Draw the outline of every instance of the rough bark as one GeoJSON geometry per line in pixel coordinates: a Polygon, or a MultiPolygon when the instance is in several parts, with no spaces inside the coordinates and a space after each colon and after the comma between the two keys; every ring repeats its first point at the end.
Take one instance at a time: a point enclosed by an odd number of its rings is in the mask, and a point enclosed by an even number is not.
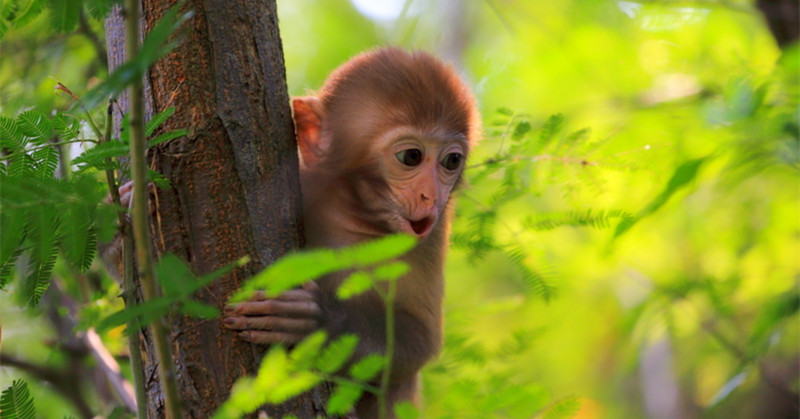
{"type": "MultiPolygon", "coordinates": [[[[278,30],[275,1],[237,0],[189,0],[182,3],[185,10],[194,10],[195,16],[175,35],[181,42],[175,50],[154,64],[145,80],[148,115],[174,105],[178,110],[162,128],[167,130],[189,128],[190,134],[157,147],[149,152],[150,167],[168,178],[173,188],[153,190],[150,196],[151,234],[156,257],[172,252],[187,261],[197,275],[203,275],[249,254],[253,262],[211,284],[196,298],[222,309],[228,296],[247,278],[283,254],[298,247],[302,238],[298,163],[286,84],[282,48],[278,30]]],[[[226,398],[235,379],[255,372],[264,350],[240,341],[216,319],[210,321],[176,315],[167,320],[185,417],[209,417],[226,398]]],[[[150,337],[142,333],[149,417],[163,417],[163,402],[157,377],[157,367],[150,337]]],[[[323,414],[324,389],[318,389],[284,405],[266,409],[271,418],[291,413],[302,418],[323,414]]],[[[110,66],[118,66],[124,59],[121,15],[117,13],[106,22],[110,66]]],[[[143,34],[154,25],[176,1],[170,0],[142,0],[143,34]]],[[[124,111],[127,102],[122,98],[118,104],[124,111]]]]}

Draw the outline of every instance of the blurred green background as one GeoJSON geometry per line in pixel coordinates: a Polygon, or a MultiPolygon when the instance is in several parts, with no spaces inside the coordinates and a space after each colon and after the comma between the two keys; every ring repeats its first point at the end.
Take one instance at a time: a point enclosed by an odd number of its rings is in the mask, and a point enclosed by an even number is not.
{"type": "MultiPolygon", "coordinates": [[[[485,136],[468,165],[468,184],[459,197],[447,272],[446,347],[440,359],[425,370],[423,417],[481,418],[530,417],[557,402],[580,418],[798,418],[798,280],[800,276],[800,205],[798,112],[800,107],[800,54],[796,43],[779,48],[758,8],[750,1],[660,1],[562,0],[545,2],[518,0],[454,1],[278,0],[290,95],[303,95],[319,87],[330,71],[357,53],[383,44],[428,50],[451,62],[472,86],[483,115],[485,136]]],[[[102,44],[102,23],[88,18],[86,27],[71,35],[55,34],[44,14],[22,29],[11,29],[0,42],[0,113],[12,116],[29,107],[65,108],[68,99],[53,95],[55,80],[81,92],[105,71],[89,33],[96,33],[102,44]]],[[[57,363],[40,340],[49,332],[30,327],[27,317],[0,292],[0,317],[3,323],[3,350],[57,363]]],[[[60,418],[64,402],[41,403],[37,407],[60,418]]],[[[0,383],[10,383],[16,372],[0,367],[0,383]]],[[[123,350],[118,336],[103,337],[114,351],[123,350]]]]}

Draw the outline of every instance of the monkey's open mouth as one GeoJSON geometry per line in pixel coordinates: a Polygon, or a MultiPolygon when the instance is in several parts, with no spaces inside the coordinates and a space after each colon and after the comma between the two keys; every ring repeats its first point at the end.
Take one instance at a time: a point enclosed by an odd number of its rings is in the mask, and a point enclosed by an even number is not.
{"type": "Polygon", "coordinates": [[[434,220],[432,216],[428,216],[418,220],[408,220],[412,230],[417,236],[422,237],[426,236],[430,231],[434,220]]]}

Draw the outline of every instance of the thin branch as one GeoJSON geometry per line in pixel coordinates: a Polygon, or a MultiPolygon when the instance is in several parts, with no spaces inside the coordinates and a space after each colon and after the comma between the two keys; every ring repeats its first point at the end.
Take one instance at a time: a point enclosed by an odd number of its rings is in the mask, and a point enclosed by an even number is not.
{"type": "MultiPolygon", "coordinates": [[[[142,79],[136,79],[129,89],[130,103],[130,129],[131,157],[133,180],[133,232],[139,278],[145,301],[154,300],[159,295],[150,248],[150,239],[148,233],[148,217],[146,183],[146,168],[144,122],[144,101],[142,79]]],[[[156,351],[160,380],[164,393],[167,417],[174,419],[182,418],[178,388],[166,328],[159,318],[150,324],[156,351]]],[[[139,0],[125,0],[126,48],[129,59],[136,59],[139,49],[139,0]]]]}
{"type": "Polygon", "coordinates": [[[87,38],[95,49],[96,56],[100,61],[104,68],[108,69],[108,61],[107,52],[103,43],[100,39],[95,31],[91,27],[85,14],[82,10],[79,16],[79,32],[87,38]]]}

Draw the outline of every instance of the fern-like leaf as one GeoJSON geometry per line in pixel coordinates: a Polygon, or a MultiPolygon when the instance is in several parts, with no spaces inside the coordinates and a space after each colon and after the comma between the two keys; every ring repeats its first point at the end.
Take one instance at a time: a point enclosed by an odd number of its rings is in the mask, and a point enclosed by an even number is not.
{"type": "Polygon", "coordinates": [[[148,142],[148,148],[179,137],[185,136],[189,134],[189,130],[176,130],[160,134],[155,137],[148,142]]]}
{"type": "Polygon", "coordinates": [[[97,20],[103,20],[110,13],[112,6],[116,3],[118,3],[122,0],[84,0],[87,8],[91,17],[97,20]]]}
{"type": "Polygon", "coordinates": [[[49,0],[50,11],[50,15],[52,26],[56,31],[65,33],[74,30],[77,25],[82,8],[82,0],[49,0]]]}
{"type": "Polygon", "coordinates": [[[13,154],[8,162],[7,170],[6,174],[10,177],[25,178],[32,175],[35,171],[34,160],[30,155],[23,152],[18,152],[13,154]]]}
{"type": "Polygon", "coordinates": [[[23,2],[16,2],[18,7],[13,21],[15,26],[19,27],[25,25],[41,14],[45,7],[46,0],[29,0],[24,3],[26,4],[20,4],[23,2]]]}
{"type": "Polygon", "coordinates": [[[542,149],[560,132],[563,127],[565,119],[562,114],[556,114],[551,116],[550,116],[541,129],[540,136],[540,143],[542,149]]]}
{"type": "Polygon", "coordinates": [[[22,134],[20,127],[14,119],[4,116],[0,116],[0,146],[10,149],[12,153],[15,152],[22,152],[27,144],[27,139],[22,134]]]}
{"type": "Polygon", "coordinates": [[[550,284],[546,274],[542,271],[531,268],[527,262],[528,256],[519,246],[513,246],[505,252],[512,264],[522,276],[524,282],[532,292],[547,301],[554,297],[555,293],[555,288],[550,284]]]}
{"type": "Polygon", "coordinates": [[[35,419],[36,417],[34,402],[26,383],[23,380],[19,379],[13,381],[11,386],[5,389],[0,395],[0,416],[4,419],[35,419]]]}
{"type": "Polygon", "coordinates": [[[544,419],[567,419],[572,418],[577,414],[580,409],[581,405],[579,398],[573,396],[557,401],[554,405],[549,408],[543,416],[544,419]]]}
{"type": "Polygon", "coordinates": [[[84,165],[83,170],[90,168],[99,168],[107,166],[106,159],[123,157],[128,155],[130,147],[127,143],[120,141],[114,140],[99,144],[85,151],[79,156],[72,160],[72,164],[77,165],[84,165]]]}
{"type": "Polygon", "coordinates": [[[53,147],[44,147],[34,152],[32,157],[36,165],[35,176],[42,180],[53,179],[59,161],[59,157],[57,149],[53,147]]]}
{"type": "Polygon", "coordinates": [[[617,210],[598,210],[589,209],[584,211],[572,211],[564,213],[554,213],[528,217],[524,219],[522,224],[525,229],[540,231],[551,230],[563,226],[590,227],[600,229],[610,227],[613,220],[623,220],[632,217],[632,214],[625,211],[617,210]]]}
{"type": "Polygon", "coordinates": [[[148,137],[171,116],[175,113],[176,109],[175,107],[170,107],[155,115],[146,123],[145,128],[145,136],[148,137]]]}
{"type": "Polygon", "coordinates": [[[43,145],[49,141],[52,134],[52,128],[50,120],[44,116],[41,112],[34,110],[30,110],[20,114],[17,118],[18,125],[21,129],[23,134],[28,137],[32,141],[37,144],[43,145]]]}
{"type": "Polygon", "coordinates": [[[96,250],[96,235],[94,230],[91,225],[93,216],[91,208],[87,208],[83,205],[71,205],[66,212],[64,221],[61,225],[63,230],[63,235],[61,241],[61,245],[64,250],[64,254],[74,269],[80,272],[84,272],[88,270],[94,257],[96,250]]]}
{"type": "Polygon", "coordinates": [[[58,136],[63,140],[71,140],[77,138],[80,133],[80,124],[76,119],[69,115],[63,113],[59,113],[52,117],[52,125],[58,136]]]}
{"type": "Polygon", "coordinates": [[[29,222],[29,238],[32,243],[32,247],[27,272],[27,276],[23,282],[22,293],[23,300],[30,306],[36,305],[49,286],[52,272],[57,257],[57,239],[59,220],[55,205],[41,205],[28,210],[29,222]]]}
{"type": "Polygon", "coordinates": [[[22,245],[26,232],[26,219],[24,211],[18,208],[12,207],[4,207],[0,215],[0,231],[2,231],[2,235],[0,235],[0,289],[10,282],[15,267],[15,262],[22,252],[22,245]]]}

